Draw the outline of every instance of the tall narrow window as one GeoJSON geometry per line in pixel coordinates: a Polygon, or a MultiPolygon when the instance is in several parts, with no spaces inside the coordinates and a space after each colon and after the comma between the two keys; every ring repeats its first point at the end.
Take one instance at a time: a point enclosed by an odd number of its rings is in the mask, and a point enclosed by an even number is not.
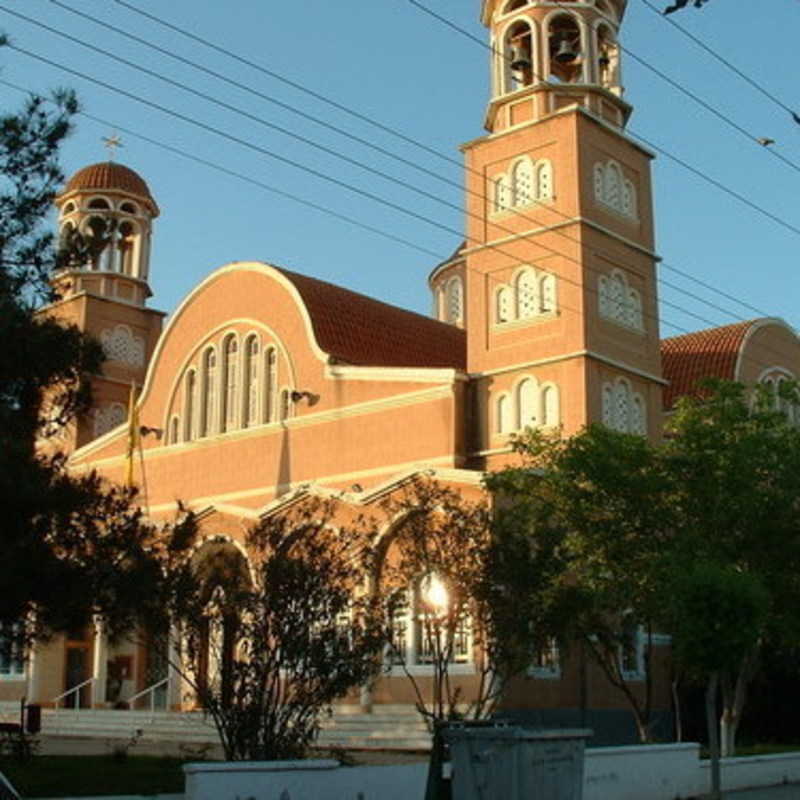
{"type": "Polygon", "coordinates": [[[247,340],[245,346],[244,381],[245,400],[244,402],[243,427],[250,427],[257,424],[258,414],[258,368],[259,342],[257,336],[251,335],[247,340]]]}
{"type": "Polygon", "coordinates": [[[279,417],[280,421],[285,421],[289,418],[291,411],[291,400],[290,391],[286,389],[281,390],[279,417]]]}
{"type": "Polygon", "coordinates": [[[536,171],[536,196],[538,200],[550,199],[553,195],[552,164],[547,160],[543,160],[537,164],[536,171]]]}
{"type": "Polygon", "coordinates": [[[512,318],[512,292],[509,286],[503,286],[497,291],[496,298],[496,323],[509,322],[512,318]]]}
{"type": "Polygon", "coordinates": [[[540,287],[540,309],[542,313],[547,313],[554,312],[556,307],[555,298],[555,276],[551,274],[546,274],[541,278],[540,287]]]}
{"type": "Polygon", "coordinates": [[[173,416],[171,420],[169,436],[169,444],[175,444],[179,442],[179,438],[180,424],[178,416],[173,416]]]}
{"type": "Polygon", "coordinates": [[[496,406],[496,432],[501,434],[509,432],[511,428],[511,415],[510,398],[506,395],[502,395],[497,399],[496,406]]]}
{"type": "Polygon", "coordinates": [[[204,437],[210,435],[214,432],[214,413],[216,406],[216,352],[210,348],[204,353],[201,395],[201,414],[199,436],[204,437]]]}
{"type": "Polygon", "coordinates": [[[229,431],[235,429],[238,391],[238,343],[235,335],[229,335],[225,340],[223,347],[223,403],[221,423],[221,431],[229,431]]]}
{"type": "Polygon", "coordinates": [[[630,432],[635,434],[646,435],[646,421],[644,403],[643,398],[637,394],[633,396],[630,408],[631,412],[630,417],[630,432]]]}
{"type": "Polygon", "coordinates": [[[494,183],[494,211],[499,212],[507,210],[511,204],[511,188],[505,175],[496,179],[494,183]]]}
{"type": "Polygon", "coordinates": [[[190,370],[186,375],[184,389],[184,441],[191,441],[194,437],[195,400],[196,384],[196,374],[194,370],[190,370]]]}
{"type": "Polygon", "coordinates": [[[535,426],[538,424],[536,404],[536,385],[532,379],[526,378],[517,386],[517,407],[518,411],[517,428],[521,429],[527,426],[535,426]]]}
{"type": "Polygon", "coordinates": [[[602,418],[603,424],[610,428],[614,428],[614,414],[613,391],[612,387],[608,384],[604,384],[602,392],[602,418]]]}
{"type": "Polygon", "coordinates": [[[555,386],[547,386],[542,389],[541,396],[541,422],[544,427],[556,427],[559,423],[559,404],[558,391],[555,386]]]}
{"type": "Polygon", "coordinates": [[[630,429],[631,400],[630,395],[630,390],[627,384],[619,380],[614,388],[614,423],[613,427],[617,430],[623,432],[628,432],[630,429]]]}
{"type": "Polygon", "coordinates": [[[263,421],[266,423],[274,422],[276,417],[277,381],[277,353],[275,347],[268,347],[265,352],[263,385],[264,389],[263,410],[263,421]]]}

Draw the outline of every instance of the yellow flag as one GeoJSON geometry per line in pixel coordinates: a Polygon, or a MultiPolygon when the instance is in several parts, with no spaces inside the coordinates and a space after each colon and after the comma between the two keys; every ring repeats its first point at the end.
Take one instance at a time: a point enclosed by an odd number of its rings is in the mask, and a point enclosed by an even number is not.
{"type": "Polygon", "coordinates": [[[126,457],[126,486],[133,486],[134,480],[134,468],[136,452],[139,446],[140,429],[138,411],[136,404],[137,395],[135,382],[131,382],[131,387],[128,412],[128,431],[126,457]]]}

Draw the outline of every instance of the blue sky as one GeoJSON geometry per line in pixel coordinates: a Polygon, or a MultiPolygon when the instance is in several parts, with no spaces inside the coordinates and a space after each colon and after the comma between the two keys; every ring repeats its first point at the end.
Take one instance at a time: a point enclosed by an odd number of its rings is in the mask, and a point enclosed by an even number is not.
{"type": "MultiPolygon", "coordinates": [[[[64,85],[76,88],[87,113],[108,121],[110,126],[83,118],[62,153],[66,172],[107,157],[101,141],[114,127],[127,128],[407,240],[444,258],[457,244],[463,227],[461,169],[233,60],[167,30],[112,0],[58,0],[62,5],[125,30],[386,149],[452,182],[445,183],[265,101],[104,29],[47,0],[0,0],[0,28],[22,47],[374,195],[411,213],[384,205],[155,110],[12,50],[0,50],[0,79],[37,91],[64,85]],[[11,9],[245,110],[250,118],[225,110],[10,15],[11,9]],[[450,208],[270,129],[252,117],[287,129],[445,200],[450,208]]],[[[402,0],[306,0],[302,3],[255,0],[230,2],[126,0],[137,7],[234,52],[460,162],[457,145],[480,135],[488,93],[488,51],[402,0]]],[[[246,182],[185,159],[123,132],[124,147],[116,158],[145,176],[163,212],[156,224],[152,268],[153,306],[169,311],[207,273],[230,261],[256,259],[279,264],[426,314],[431,306],[426,278],[437,258],[355,227],[246,182]]],[[[629,56],[622,55],[627,99],[636,106],[629,130],[682,159],[800,230],[800,169],[777,159],[775,152],[800,166],[800,129],[785,112],[708,57],[639,0],[630,0],[623,28],[623,45],[704,99],[755,136],[775,138],[774,153],[751,142],[675,90],[629,56]]],[[[654,166],[658,250],[661,255],[662,336],[757,316],[756,312],[686,279],[675,268],[800,328],[800,281],[797,276],[799,235],[756,212],[660,155],[654,166]]],[[[790,106],[800,108],[794,35],[800,27],[800,3],[794,0],[749,4],[712,0],[701,10],[688,9],[672,17],[790,106]],[[768,4],[769,15],[752,12],[768,4]]],[[[431,8],[481,38],[487,34],[478,19],[479,0],[424,0],[431,8]]],[[[19,106],[22,95],[0,84],[3,109],[19,106]]]]}

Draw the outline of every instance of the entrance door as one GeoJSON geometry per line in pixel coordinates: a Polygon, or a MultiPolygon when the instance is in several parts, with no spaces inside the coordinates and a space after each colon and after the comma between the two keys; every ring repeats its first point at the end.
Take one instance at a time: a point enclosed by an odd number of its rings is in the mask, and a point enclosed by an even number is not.
{"type": "MultiPolygon", "coordinates": [[[[88,645],[68,643],[65,655],[65,681],[64,692],[79,685],[91,677],[91,654],[88,645]]],[[[86,685],[77,692],[72,693],[64,699],[64,706],[71,708],[82,708],[89,707],[91,699],[90,686],[86,685]]]]}

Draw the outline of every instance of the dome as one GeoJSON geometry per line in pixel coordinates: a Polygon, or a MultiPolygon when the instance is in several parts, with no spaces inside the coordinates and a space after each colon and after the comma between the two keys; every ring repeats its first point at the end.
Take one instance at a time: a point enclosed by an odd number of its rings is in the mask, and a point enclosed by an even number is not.
{"type": "Polygon", "coordinates": [[[62,200],[73,192],[91,190],[120,192],[136,196],[147,203],[154,215],[158,215],[158,207],[150,192],[149,188],[143,178],[132,169],[116,162],[107,161],[90,165],[79,170],[69,179],[63,191],[59,193],[58,199],[62,200]]]}

